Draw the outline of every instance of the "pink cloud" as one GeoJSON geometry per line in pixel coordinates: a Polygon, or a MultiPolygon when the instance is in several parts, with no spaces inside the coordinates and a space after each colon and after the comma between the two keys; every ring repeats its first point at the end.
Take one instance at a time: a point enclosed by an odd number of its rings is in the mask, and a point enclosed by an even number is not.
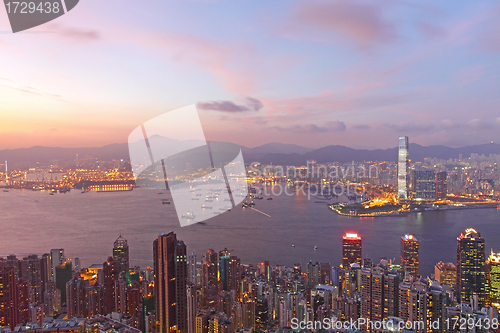
{"type": "Polygon", "coordinates": [[[311,36],[316,36],[319,32],[319,38],[328,41],[332,41],[331,33],[334,33],[339,38],[349,43],[353,43],[361,49],[368,49],[379,43],[389,43],[396,39],[395,27],[394,23],[385,19],[381,5],[377,3],[364,3],[356,1],[341,1],[301,0],[296,7],[294,14],[286,28],[292,31],[293,34],[302,35],[301,31],[305,31],[311,36]],[[316,32],[316,34],[310,34],[312,32],[316,32]]]}

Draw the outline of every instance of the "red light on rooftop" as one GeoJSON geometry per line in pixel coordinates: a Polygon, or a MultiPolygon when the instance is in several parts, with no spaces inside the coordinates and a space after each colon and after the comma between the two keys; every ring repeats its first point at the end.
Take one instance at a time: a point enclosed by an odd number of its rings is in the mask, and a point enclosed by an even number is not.
{"type": "Polygon", "coordinates": [[[356,233],[346,233],[344,237],[343,235],[343,239],[361,239],[361,237],[356,233]]]}

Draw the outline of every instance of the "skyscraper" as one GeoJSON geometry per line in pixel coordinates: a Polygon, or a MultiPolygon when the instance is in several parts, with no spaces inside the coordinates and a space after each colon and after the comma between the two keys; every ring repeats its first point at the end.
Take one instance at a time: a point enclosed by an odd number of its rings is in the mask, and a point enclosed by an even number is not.
{"type": "Polygon", "coordinates": [[[241,281],[241,271],[240,264],[241,266],[240,260],[239,258],[235,256],[231,256],[228,262],[227,273],[227,290],[235,290],[237,297],[240,293],[241,281]]]}
{"type": "Polygon", "coordinates": [[[430,170],[413,170],[412,185],[412,199],[417,200],[432,201],[436,199],[436,193],[437,195],[436,186],[436,175],[434,171],[430,170]]]}
{"type": "Polygon", "coordinates": [[[63,264],[65,260],[64,255],[64,250],[62,249],[52,249],[50,252],[51,262],[51,266],[52,270],[51,275],[53,283],[54,282],[56,282],[56,267],[59,266],[63,264]]]}
{"type": "Polygon", "coordinates": [[[197,271],[196,254],[194,250],[189,256],[188,267],[188,273],[189,279],[188,277],[189,282],[197,286],[198,282],[197,281],[197,271]]]}
{"type": "Polygon", "coordinates": [[[443,285],[444,284],[449,285],[451,286],[456,284],[456,268],[455,264],[451,263],[445,263],[441,261],[435,265],[435,278],[439,283],[443,285]]]}
{"type": "Polygon", "coordinates": [[[196,333],[196,316],[198,307],[197,290],[196,285],[190,282],[187,286],[187,315],[188,329],[188,333],[196,333]]]}
{"type": "Polygon", "coordinates": [[[167,234],[161,234],[154,243],[155,261],[154,265],[155,269],[155,288],[157,331],[159,333],[170,333],[174,332],[187,333],[188,328],[187,321],[187,293],[186,289],[187,281],[187,257],[186,246],[182,241],[178,241],[174,232],[167,234]]]}
{"type": "Polygon", "coordinates": [[[436,175],[436,200],[445,199],[447,195],[447,174],[446,170],[441,172],[437,172],[436,175]]]}
{"type": "Polygon", "coordinates": [[[113,259],[118,263],[119,273],[123,273],[126,274],[129,270],[129,249],[128,245],[127,240],[120,235],[116,240],[114,243],[113,252],[113,259]]]}
{"type": "Polygon", "coordinates": [[[0,269],[0,327],[5,326],[9,326],[12,330],[19,323],[18,310],[19,312],[17,289],[15,271],[12,267],[0,269]]]}
{"type": "Polygon", "coordinates": [[[488,259],[488,263],[490,267],[489,274],[489,294],[488,296],[490,305],[495,307],[500,308],[500,253],[494,253],[492,250],[488,259]]]}
{"type": "Polygon", "coordinates": [[[484,306],[486,298],[485,286],[486,278],[484,239],[474,228],[467,228],[457,239],[457,289],[457,295],[460,301],[466,303],[471,302],[471,298],[477,295],[479,307],[484,306]]]}
{"type": "Polygon", "coordinates": [[[401,263],[403,271],[407,273],[412,276],[419,276],[419,241],[414,236],[410,234],[405,234],[401,239],[401,263]]]}
{"type": "Polygon", "coordinates": [[[409,179],[409,141],[407,136],[399,136],[398,157],[398,199],[408,199],[409,179]]]}
{"type": "Polygon", "coordinates": [[[351,264],[354,263],[361,265],[362,261],[362,242],[361,237],[359,237],[357,233],[347,233],[343,236],[342,249],[342,259],[343,257],[342,264],[344,269],[348,269],[351,264]]]}
{"type": "Polygon", "coordinates": [[[222,289],[227,291],[228,289],[228,264],[230,257],[230,253],[226,247],[225,249],[219,252],[219,276],[222,283],[222,289]]]}
{"type": "Polygon", "coordinates": [[[55,279],[56,287],[56,288],[60,290],[61,292],[61,301],[65,303],[66,301],[66,283],[71,280],[73,276],[72,265],[72,261],[68,260],[67,261],[60,265],[55,268],[55,273],[56,281],[55,279]]]}
{"type": "Polygon", "coordinates": [[[115,297],[115,282],[118,278],[119,274],[119,265],[112,257],[108,257],[107,261],[103,263],[103,267],[104,291],[103,290],[104,296],[104,306],[105,314],[108,314],[116,310],[115,297]]]}
{"type": "Polygon", "coordinates": [[[32,254],[25,258],[21,262],[21,266],[20,277],[24,280],[28,282],[29,286],[29,295],[30,303],[33,303],[37,305],[43,303],[43,297],[41,283],[42,279],[41,275],[41,271],[40,260],[36,254],[32,254]]]}
{"type": "Polygon", "coordinates": [[[215,297],[217,293],[217,289],[218,279],[217,277],[218,273],[218,258],[217,253],[212,249],[208,249],[204,256],[204,261],[202,265],[202,285],[204,298],[203,301],[204,305],[213,306],[215,301],[215,297]]]}

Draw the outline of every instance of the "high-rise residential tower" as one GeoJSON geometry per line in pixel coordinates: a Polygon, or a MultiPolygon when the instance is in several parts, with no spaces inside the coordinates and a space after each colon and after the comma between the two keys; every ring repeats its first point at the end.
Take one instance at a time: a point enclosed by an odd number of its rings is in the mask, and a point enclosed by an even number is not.
{"type": "Polygon", "coordinates": [[[171,333],[176,332],[183,333],[187,333],[188,329],[187,306],[187,258],[186,245],[181,241],[177,240],[175,233],[172,232],[168,234],[161,234],[154,243],[155,261],[154,265],[155,269],[155,288],[157,333],[171,333]]]}
{"type": "Polygon", "coordinates": [[[405,234],[401,239],[401,263],[403,271],[412,276],[419,276],[419,242],[416,237],[410,234],[405,234]]]}
{"type": "Polygon", "coordinates": [[[0,268],[0,327],[5,326],[9,326],[12,330],[18,324],[19,320],[19,312],[18,297],[15,272],[13,268],[10,267],[6,268],[0,268]]]}
{"type": "Polygon", "coordinates": [[[399,136],[398,155],[398,198],[403,200],[408,199],[409,185],[409,140],[407,136],[399,136]]]}
{"type": "Polygon", "coordinates": [[[484,306],[486,299],[486,290],[485,286],[486,282],[485,251],[485,246],[484,239],[474,228],[467,228],[457,239],[457,262],[456,266],[457,270],[457,295],[460,301],[464,303],[469,303],[473,297],[477,297],[478,305],[480,307],[484,306]]]}

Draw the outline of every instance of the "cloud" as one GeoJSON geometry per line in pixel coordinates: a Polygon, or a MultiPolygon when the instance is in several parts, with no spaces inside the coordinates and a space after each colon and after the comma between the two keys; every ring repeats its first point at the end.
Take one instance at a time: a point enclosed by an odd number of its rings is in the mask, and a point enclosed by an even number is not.
{"type": "Polygon", "coordinates": [[[364,124],[356,124],[352,126],[353,129],[360,130],[366,130],[371,129],[371,126],[364,124]]]}
{"type": "Polygon", "coordinates": [[[442,126],[445,128],[450,129],[455,128],[459,126],[458,124],[449,119],[443,119],[441,122],[442,126]]]}
{"type": "Polygon", "coordinates": [[[99,32],[95,30],[91,29],[87,29],[76,27],[71,27],[62,25],[58,23],[53,23],[48,25],[47,24],[47,28],[55,30],[57,36],[67,39],[69,39],[74,42],[88,42],[100,40],[101,36],[99,32]]]}
{"type": "Polygon", "coordinates": [[[196,105],[201,109],[206,110],[211,110],[232,113],[250,112],[254,112],[258,111],[263,108],[262,102],[255,98],[249,97],[241,104],[237,104],[232,101],[218,101],[200,102],[196,105]]]}
{"type": "Polygon", "coordinates": [[[363,49],[370,48],[376,44],[381,43],[389,43],[396,39],[395,29],[395,25],[384,18],[384,14],[380,3],[368,3],[357,1],[343,1],[301,0],[296,7],[294,14],[287,27],[291,31],[300,35],[304,32],[310,37],[314,35],[310,32],[316,32],[315,37],[320,33],[322,39],[329,39],[332,43],[331,36],[332,33],[346,42],[354,43],[359,47],[363,49]]]}
{"type": "Polygon", "coordinates": [[[271,128],[281,132],[304,133],[316,133],[337,132],[341,132],[345,131],[346,127],[345,123],[337,120],[334,121],[326,122],[326,126],[319,126],[315,124],[295,125],[288,127],[275,126],[271,128]]]}
{"type": "Polygon", "coordinates": [[[384,127],[398,133],[426,133],[434,131],[436,128],[436,126],[430,123],[422,123],[420,124],[412,123],[406,122],[408,123],[398,124],[389,124],[387,123],[382,126],[384,127]]]}
{"type": "Polygon", "coordinates": [[[469,126],[473,129],[478,130],[483,130],[492,129],[494,128],[494,124],[491,122],[486,120],[480,119],[474,119],[470,121],[466,124],[469,126]]]}

